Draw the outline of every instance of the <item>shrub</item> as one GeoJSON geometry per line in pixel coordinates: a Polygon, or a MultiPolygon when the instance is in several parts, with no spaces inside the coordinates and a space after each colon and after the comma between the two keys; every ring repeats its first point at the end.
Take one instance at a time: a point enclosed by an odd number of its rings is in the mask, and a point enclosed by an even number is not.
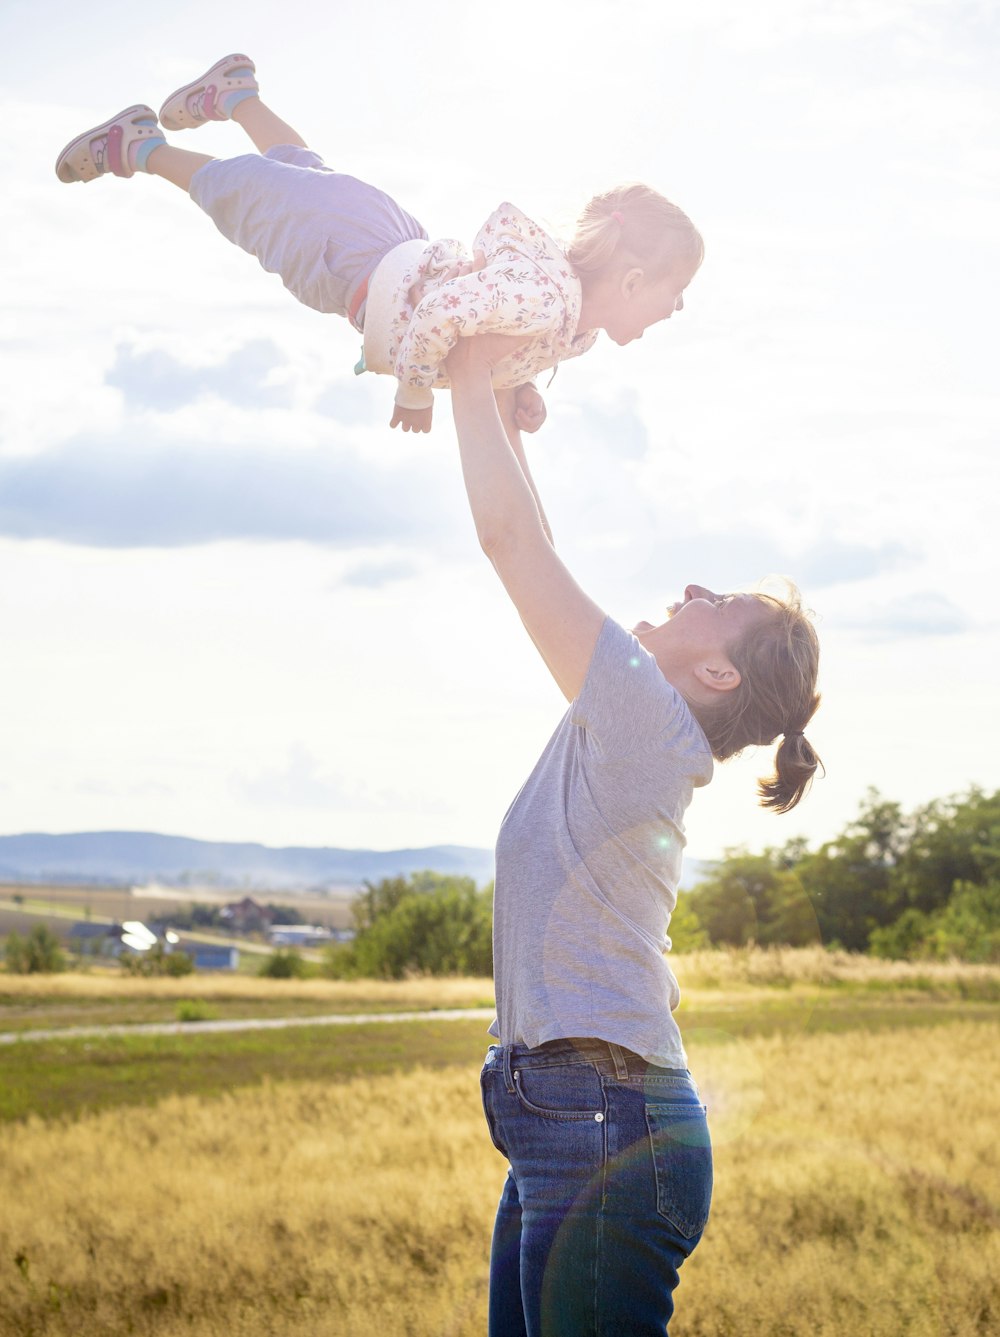
{"type": "Polygon", "coordinates": [[[8,972],[20,974],[45,973],[56,973],[65,970],[65,959],[55,934],[44,924],[37,924],[25,939],[15,932],[10,934],[5,947],[5,959],[8,972]]]}
{"type": "Polygon", "coordinates": [[[257,974],[262,977],[279,979],[302,978],[311,973],[308,965],[296,948],[279,948],[264,961],[257,974]]]}
{"type": "Polygon", "coordinates": [[[184,1023],[215,1019],[217,1014],[216,1010],[209,1006],[204,1000],[198,999],[180,1000],[177,1005],[176,1012],[178,1021],[184,1023]]]}
{"type": "Polygon", "coordinates": [[[166,952],[161,943],[157,943],[147,951],[140,954],[124,954],[118,958],[121,968],[128,974],[141,977],[181,977],[191,974],[194,969],[193,961],[187,953],[179,951],[166,952]]]}

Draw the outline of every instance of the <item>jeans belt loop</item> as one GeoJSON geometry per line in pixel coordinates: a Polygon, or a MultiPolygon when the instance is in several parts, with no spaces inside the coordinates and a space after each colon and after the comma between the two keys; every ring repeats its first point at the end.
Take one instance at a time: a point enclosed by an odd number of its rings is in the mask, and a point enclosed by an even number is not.
{"type": "Polygon", "coordinates": [[[511,1065],[511,1060],[512,1046],[507,1045],[503,1047],[503,1070],[506,1090],[508,1094],[514,1094],[515,1088],[511,1065]]]}
{"type": "Polygon", "coordinates": [[[627,1064],[624,1056],[620,1047],[614,1043],[608,1042],[609,1052],[615,1064],[616,1079],[623,1080],[627,1079],[629,1074],[627,1064]]]}

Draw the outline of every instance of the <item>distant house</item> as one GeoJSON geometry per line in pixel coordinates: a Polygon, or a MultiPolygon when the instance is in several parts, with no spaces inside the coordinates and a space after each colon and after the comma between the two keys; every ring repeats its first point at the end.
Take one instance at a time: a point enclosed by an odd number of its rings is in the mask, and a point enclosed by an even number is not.
{"type": "Polygon", "coordinates": [[[239,951],[236,947],[212,946],[188,942],[183,948],[190,957],[196,970],[229,970],[234,971],[238,969],[240,956],[239,951]]]}
{"type": "Polygon", "coordinates": [[[71,950],[82,956],[111,955],[116,944],[120,949],[121,925],[88,921],[79,921],[72,926],[68,934],[68,944],[71,950]]]}
{"type": "Polygon", "coordinates": [[[241,901],[226,904],[219,912],[221,921],[231,931],[238,934],[267,932],[273,923],[275,917],[273,912],[250,897],[244,897],[241,901]]]}
{"type": "Polygon", "coordinates": [[[271,943],[276,946],[321,946],[336,940],[334,934],[328,929],[321,926],[297,925],[274,925],[267,931],[271,943]]]}
{"type": "Polygon", "coordinates": [[[240,955],[237,948],[224,945],[218,946],[189,941],[181,944],[177,934],[157,924],[156,931],[146,929],[144,925],[82,921],[73,925],[68,934],[71,949],[82,955],[110,957],[116,959],[124,955],[137,956],[158,943],[166,954],[178,950],[186,952],[197,970],[238,970],[240,955]],[[137,936],[136,927],[145,931],[137,936]],[[148,946],[137,945],[145,940],[148,946]]]}

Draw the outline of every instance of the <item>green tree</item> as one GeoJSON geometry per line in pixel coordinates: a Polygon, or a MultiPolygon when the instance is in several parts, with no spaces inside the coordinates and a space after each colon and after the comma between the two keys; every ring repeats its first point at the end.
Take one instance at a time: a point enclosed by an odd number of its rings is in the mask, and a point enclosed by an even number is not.
{"type": "Polygon", "coordinates": [[[991,882],[1000,883],[1000,792],[990,795],[973,787],[965,794],[931,802],[916,810],[912,818],[910,838],[898,861],[894,876],[894,886],[902,903],[930,914],[948,905],[959,882],[983,886],[991,882]]]}
{"type": "Polygon", "coordinates": [[[25,939],[15,932],[9,935],[5,949],[5,959],[8,972],[21,974],[62,972],[65,968],[65,959],[57,936],[44,924],[36,924],[25,939]]]}
{"type": "Polygon", "coordinates": [[[871,954],[878,957],[899,960],[913,960],[924,954],[931,924],[930,916],[910,906],[891,924],[873,930],[870,936],[869,947],[871,954]]]}
{"type": "Polygon", "coordinates": [[[728,851],[690,895],[691,907],[713,944],[743,946],[751,942],[769,944],[808,945],[820,941],[816,914],[795,867],[801,846],[798,842],[791,848],[766,850],[761,854],[751,854],[743,849],[728,851]]]}
{"type": "Polygon", "coordinates": [[[709,935],[701,924],[691,902],[691,895],[686,892],[681,892],[669,922],[669,934],[672,952],[681,953],[702,949],[711,946],[709,935]]]}
{"type": "Polygon", "coordinates": [[[398,979],[410,974],[492,974],[492,890],[478,891],[473,879],[424,872],[413,874],[410,879],[394,878],[366,886],[353,910],[357,931],[353,944],[326,952],[324,969],[336,977],[369,977],[398,979]]]}
{"type": "Polygon", "coordinates": [[[946,906],[932,917],[926,941],[926,954],[939,959],[955,957],[969,962],[986,963],[1000,962],[1000,882],[983,885],[958,881],[946,906]]]}
{"type": "Polygon", "coordinates": [[[404,897],[412,893],[415,888],[413,884],[404,877],[399,876],[391,878],[386,878],[375,884],[366,880],[363,884],[364,889],[356,898],[352,906],[352,917],[356,933],[360,935],[370,929],[378,919],[389,914],[404,897]]]}
{"type": "Polygon", "coordinates": [[[838,838],[822,846],[817,852],[803,856],[795,870],[816,911],[821,940],[828,946],[838,944],[852,951],[866,951],[872,932],[893,922],[908,902],[894,879],[894,872],[908,845],[909,827],[898,804],[884,799],[875,789],[869,789],[857,817],[838,838]]]}
{"type": "Polygon", "coordinates": [[[996,960],[996,888],[1000,886],[1000,793],[988,794],[974,787],[964,794],[927,803],[907,817],[896,803],[869,789],[856,816],[840,835],[811,853],[801,839],[757,855],[743,850],[729,851],[691,895],[691,907],[714,943],[742,946],[747,943],[803,945],[815,942],[892,957],[911,959],[954,956],[976,961],[996,960]]]}
{"type": "Polygon", "coordinates": [[[990,883],[984,886],[958,881],[946,905],[930,914],[912,907],[905,910],[893,924],[872,933],[871,950],[875,955],[910,960],[954,958],[975,963],[1000,963],[1000,883],[990,883]]]}

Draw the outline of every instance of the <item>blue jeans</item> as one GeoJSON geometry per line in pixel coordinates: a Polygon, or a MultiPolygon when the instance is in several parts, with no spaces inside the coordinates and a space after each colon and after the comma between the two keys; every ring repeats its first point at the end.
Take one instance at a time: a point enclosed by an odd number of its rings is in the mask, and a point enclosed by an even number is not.
{"type": "Polygon", "coordinates": [[[490,1046],[481,1077],[484,1107],[493,1142],[511,1164],[495,1220],[490,1269],[489,1337],[663,1337],[672,1312],[679,1267],[695,1248],[707,1223],[712,1189],[712,1154],[704,1107],[688,1071],[652,1066],[631,1052],[595,1039],[565,1039],[537,1046],[490,1046]]]}

